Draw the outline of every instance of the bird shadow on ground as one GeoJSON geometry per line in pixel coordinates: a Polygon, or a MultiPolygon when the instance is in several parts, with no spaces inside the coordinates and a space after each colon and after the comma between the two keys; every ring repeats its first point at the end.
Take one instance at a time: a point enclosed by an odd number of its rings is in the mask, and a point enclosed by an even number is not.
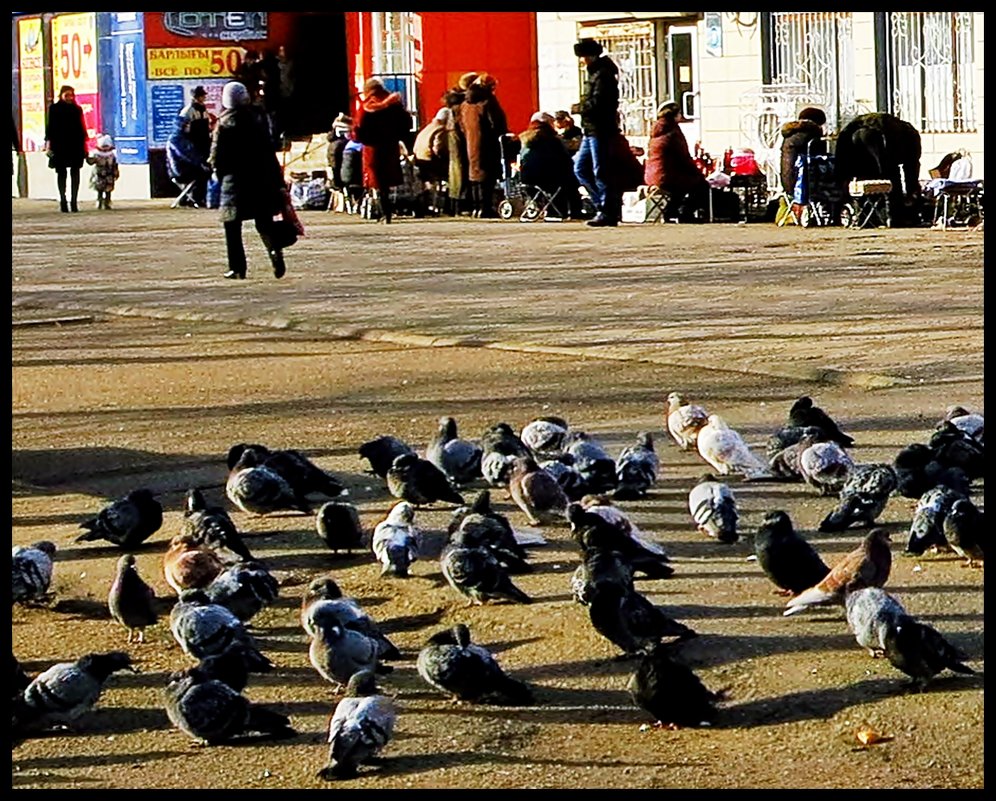
{"type": "Polygon", "coordinates": [[[85,726],[78,730],[80,734],[91,735],[122,734],[149,730],[166,730],[173,727],[163,708],[125,707],[103,707],[95,710],[93,714],[87,718],[85,726]]]}
{"type": "Polygon", "coordinates": [[[403,616],[387,619],[378,623],[379,628],[386,634],[402,631],[416,630],[426,626],[437,625],[446,612],[442,607],[430,612],[403,616]]]}
{"type": "Polygon", "coordinates": [[[542,678],[550,678],[597,675],[602,677],[627,675],[633,673],[639,663],[638,657],[629,657],[620,653],[615,656],[568,662],[559,662],[522,668],[515,671],[515,677],[524,681],[535,681],[542,678]]]}
{"type": "Polygon", "coordinates": [[[738,663],[744,659],[770,656],[787,653],[841,650],[852,650],[857,647],[853,634],[816,635],[800,633],[794,633],[782,636],[729,636],[718,634],[702,634],[681,644],[682,660],[694,668],[712,667],[729,663],[738,663]]]}
{"type": "Polygon", "coordinates": [[[112,618],[106,601],[100,601],[82,598],[66,598],[58,601],[52,609],[57,613],[71,616],[76,619],[99,620],[108,620],[112,618]]]}
{"type": "MultiPolygon", "coordinates": [[[[783,607],[731,606],[710,606],[695,604],[684,604],[679,606],[667,605],[669,615],[683,619],[739,619],[762,618],[782,618],[783,607]]],[[[652,599],[657,593],[646,593],[647,597],[652,599]]]]}
{"type": "MultiPolygon", "coordinates": [[[[102,753],[98,754],[72,755],[61,754],[55,757],[32,758],[15,762],[21,771],[55,768],[60,769],[85,768],[96,766],[121,765],[127,765],[186,756],[187,751],[150,751],[141,753],[113,754],[102,753]]],[[[19,777],[15,773],[14,784],[18,783],[18,778],[24,782],[28,777],[19,777]]],[[[38,777],[29,778],[34,782],[38,777]]]]}
{"type": "Polygon", "coordinates": [[[166,550],[167,542],[160,540],[151,540],[127,549],[123,549],[115,545],[84,546],[79,548],[61,548],[56,552],[55,563],[81,560],[102,560],[115,561],[125,553],[140,554],[162,552],[166,550]]]}

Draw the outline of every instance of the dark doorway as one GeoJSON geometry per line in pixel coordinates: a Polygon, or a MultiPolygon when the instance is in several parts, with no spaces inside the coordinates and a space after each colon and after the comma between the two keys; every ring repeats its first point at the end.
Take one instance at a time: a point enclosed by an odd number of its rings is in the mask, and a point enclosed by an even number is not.
{"type": "Polygon", "coordinates": [[[333,118],[341,111],[350,112],[348,62],[346,51],[345,16],[343,12],[304,12],[295,15],[286,49],[294,64],[294,90],[291,97],[286,132],[292,139],[330,131],[333,118]]]}

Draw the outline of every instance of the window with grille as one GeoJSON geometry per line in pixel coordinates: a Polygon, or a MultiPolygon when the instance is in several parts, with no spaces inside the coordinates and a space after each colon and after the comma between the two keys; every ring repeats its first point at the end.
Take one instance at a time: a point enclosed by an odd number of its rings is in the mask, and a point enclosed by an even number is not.
{"type": "Polygon", "coordinates": [[[373,31],[373,67],[376,74],[401,74],[410,72],[410,38],[409,33],[411,12],[371,12],[373,31]]]}
{"type": "Polygon", "coordinates": [[[974,21],[972,12],[890,12],[889,33],[891,52],[889,71],[892,112],[924,132],[973,132],[977,130],[974,99],[973,68],[974,21]]]}

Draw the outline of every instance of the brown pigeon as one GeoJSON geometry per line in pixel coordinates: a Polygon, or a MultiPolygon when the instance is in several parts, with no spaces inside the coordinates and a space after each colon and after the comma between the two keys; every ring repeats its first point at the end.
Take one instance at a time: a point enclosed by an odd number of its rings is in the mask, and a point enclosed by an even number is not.
{"type": "Polygon", "coordinates": [[[568,498],[555,478],[540,467],[531,456],[516,458],[509,480],[509,492],[513,500],[527,516],[529,524],[534,526],[564,518],[568,502],[568,498]]]}
{"type": "Polygon", "coordinates": [[[699,429],[706,425],[708,421],[708,414],[702,406],[687,403],[680,392],[671,392],[668,396],[664,416],[666,429],[676,444],[683,450],[688,451],[695,447],[699,429]]]}
{"type": "Polygon", "coordinates": [[[194,536],[189,534],[182,534],[172,538],[168,549],[164,556],[164,573],[166,581],[177,593],[189,589],[206,587],[227,567],[216,551],[207,546],[200,544],[194,536]]]}
{"type": "Polygon", "coordinates": [[[805,590],[788,601],[784,616],[793,615],[811,606],[830,604],[843,604],[846,591],[869,587],[882,587],[888,579],[891,567],[890,535],[886,529],[876,528],[867,535],[860,546],[844,556],[819,583],[805,590]]]}

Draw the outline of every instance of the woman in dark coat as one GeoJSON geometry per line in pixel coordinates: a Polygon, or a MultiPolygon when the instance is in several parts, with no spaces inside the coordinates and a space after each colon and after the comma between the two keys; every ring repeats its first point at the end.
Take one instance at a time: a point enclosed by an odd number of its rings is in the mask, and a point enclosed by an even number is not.
{"type": "Polygon", "coordinates": [[[709,186],[690,155],[687,143],[678,123],[679,112],[674,104],[669,104],[662,108],[652,130],[644,170],[644,183],[649,187],[655,187],[669,197],[661,216],[665,219],[675,218],[690,219],[695,210],[704,208],[708,202],[709,186]]]}
{"type": "Polygon", "coordinates": [[[272,237],[274,216],[283,212],[285,184],[281,168],[273,149],[266,120],[251,102],[248,89],[237,80],[224,85],[222,97],[223,110],[215,128],[210,157],[210,163],[221,184],[220,210],[225,232],[229,270],[224,277],[232,279],[245,279],[247,266],[242,233],[242,221],[253,220],[270,257],[275,277],[280,278],[286,273],[282,250],[272,237]]]}
{"type": "Polygon", "coordinates": [[[493,202],[495,184],[501,175],[501,161],[500,138],[508,132],[506,116],[494,93],[498,81],[486,73],[481,73],[468,89],[465,101],[460,106],[460,126],[464,135],[468,167],[468,176],[473,217],[497,217],[493,202]]]}
{"type": "Polygon", "coordinates": [[[553,127],[553,117],[543,112],[538,112],[532,116],[528,128],[518,136],[521,147],[518,160],[520,178],[524,184],[542,188],[549,196],[558,193],[552,204],[561,217],[576,216],[580,208],[580,198],[578,194],[578,185],[573,169],[573,162],[565,142],[553,127]]]}
{"type": "Polygon", "coordinates": [[[78,212],[78,195],[80,183],[80,170],[87,154],[87,131],[82,108],[75,102],[75,91],[72,86],[63,85],[59,93],[59,100],[49,107],[45,136],[46,148],[50,155],[50,165],[56,172],[61,212],[78,212]],[[66,194],[67,170],[71,181],[71,200],[67,205],[66,194]]]}
{"type": "Polygon", "coordinates": [[[390,194],[391,188],[405,182],[401,166],[401,156],[400,143],[411,130],[412,121],[399,93],[389,93],[379,79],[371,78],[364,85],[364,99],[361,105],[354,133],[356,140],[363,144],[363,176],[365,188],[377,190],[384,222],[390,224],[393,211],[390,194]]]}
{"type": "Polygon", "coordinates": [[[825,143],[821,141],[826,120],[826,115],[820,108],[808,107],[800,111],[797,120],[785,123],[781,129],[782,140],[781,149],[781,175],[782,189],[790,200],[793,196],[798,176],[796,164],[798,157],[809,155],[824,155],[826,151],[825,143]]]}

